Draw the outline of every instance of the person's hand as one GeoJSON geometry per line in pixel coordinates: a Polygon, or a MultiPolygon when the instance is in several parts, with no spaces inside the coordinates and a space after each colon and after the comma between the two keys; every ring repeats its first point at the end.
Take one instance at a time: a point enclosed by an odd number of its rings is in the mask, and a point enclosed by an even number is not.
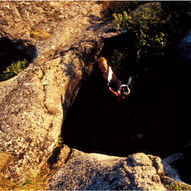
{"type": "Polygon", "coordinates": [[[109,89],[113,94],[115,96],[119,96],[118,92],[115,92],[110,86],[109,89]]]}
{"type": "Polygon", "coordinates": [[[119,102],[123,100],[124,98],[125,100],[125,96],[121,95],[121,93],[122,92],[118,91],[118,98],[117,99],[119,102]]]}

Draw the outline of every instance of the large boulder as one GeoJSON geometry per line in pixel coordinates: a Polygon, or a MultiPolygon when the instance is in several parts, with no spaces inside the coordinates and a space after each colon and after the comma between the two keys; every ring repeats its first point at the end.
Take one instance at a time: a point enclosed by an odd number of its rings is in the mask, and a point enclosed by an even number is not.
{"type": "MultiPolygon", "coordinates": [[[[83,153],[76,150],[73,150],[72,154],[70,155],[69,159],[65,165],[54,175],[50,181],[49,189],[64,190],[71,190],[75,188],[77,190],[165,190],[165,188],[161,182],[160,177],[157,173],[156,169],[148,156],[142,153],[135,154],[126,158],[110,156],[99,154],[92,153],[88,154],[83,153]]],[[[159,173],[163,173],[163,169],[158,169],[159,173]]]]}
{"type": "Polygon", "coordinates": [[[104,38],[117,34],[105,32],[108,28],[108,23],[101,18],[101,14],[104,5],[94,2],[7,2],[2,2],[0,6],[0,28],[1,38],[5,37],[14,42],[18,41],[27,46],[32,45],[36,47],[36,58],[30,66],[15,77],[6,81],[0,83],[0,152],[11,155],[13,159],[6,168],[3,168],[4,176],[15,182],[23,181],[27,174],[35,175],[50,156],[61,132],[62,122],[77,93],[83,76],[83,72],[91,71],[91,67],[100,51],[103,44],[104,38]]]}
{"type": "MultiPolygon", "coordinates": [[[[127,157],[120,157],[105,155],[104,154],[90,153],[90,154],[81,152],[75,149],[70,149],[68,157],[58,170],[49,181],[49,185],[48,189],[53,190],[119,190],[161,190],[174,189],[177,185],[180,188],[188,188],[188,185],[176,181],[181,181],[179,176],[177,172],[171,167],[172,162],[178,160],[180,157],[179,153],[173,156],[163,160],[157,156],[147,155],[143,153],[139,153],[133,154],[127,157]],[[167,177],[166,175],[171,176],[167,177]]],[[[62,157],[62,153],[58,158],[58,161],[61,161],[62,157]]],[[[53,168],[57,169],[57,166],[53,164],[53,168]]],[[[62,152],[67,148],[66,146],[62,152]]]]}

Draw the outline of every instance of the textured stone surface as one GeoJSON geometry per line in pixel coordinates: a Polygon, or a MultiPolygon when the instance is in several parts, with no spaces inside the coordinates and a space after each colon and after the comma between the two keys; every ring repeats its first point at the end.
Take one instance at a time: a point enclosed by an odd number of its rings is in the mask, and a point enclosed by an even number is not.
{"type": "Polygon", "coordinates": [[[190,185],[186,184],[182,182],[177,171],[171,166],[174,161],[179,160],[182,156],[179,154],[175,154],[168,157],[162,160],[159,156],[147,155],[143,153],[136,153],[131,155],[127,157],[119,157],[93,153],[88,154],[88,153],[81,152],[75,149],[70,149],[65,146],[61,151],[57,162],[51,167],[56,170],[56,172],[49,181],[47,188],[51,190],[120,190],[174,190],[175,188],[190,189],[190,185]],[[62,159],[65,155],[66,151],[68,153],[67,158],[62,159]]]}
{"type": "Polygon", "coordinates": [[[67,163],[61,168],[57,172],[52,178],[49,183],[49,189],[64,190],[69,190],[73,189],[80,190],[167,190],[161,182],[160,176],[165,174],[163,168],[160,169],[160,173],[156,166],[161,166],[161,160],[157,157],[152,156],[152,159],[148,156],[142,153],[133,154],[126,158],[110,156],[99,154],[91,153],[93,154],[86,154],[76,150],[73,150],[69,157],[67,163]]]}
{"type": "Polygon", "coordinates": [[[11,155],[9,153],[1,152],[0,153],[0,173],[6,165],[7,165],[11,158],[11,155]]]}
{"type": "Polygon", "coordinates": [[[104,33],[108,28],[108,23],[101,19],[102,5],[95,2],[6,2],[2,2],[0,6],[0,33],[12,40],[22,40],[37,47],[38,55],[34,62],[30,64],[28,68],[12,79],[0,83],[0,152],[10,152],[14,159],[9,164],[8,168],[4,169],[4,176],[15,181],[22,181],[28,172],[31,176],[37,174],[40,168],[52,153],[55,144],[61,132],[62,122],[78,90],[80,82],[83,76],[83,71],[88,71],[102,47],[104,37],[105,38],[116,34],[104,33]]]}
{"type": "Polygon", "coordinates": [[[163,159],[162,163],[164,166],[165,174],[169,177],[177,181],[181,181],[180,176],[177,170],[173,168],[172,167],[172,166],[174,162],[179,160],[182,159],[183,155],[182,157],[182,154],[178,153],[171,155],[168,157],[164,159],[163,159]]]}

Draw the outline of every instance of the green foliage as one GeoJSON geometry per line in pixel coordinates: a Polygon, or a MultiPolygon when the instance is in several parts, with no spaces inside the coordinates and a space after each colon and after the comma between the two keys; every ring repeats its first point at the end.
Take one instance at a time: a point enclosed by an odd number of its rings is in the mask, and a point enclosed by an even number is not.
{"type": "Polygon", "coordinates": [[[118,13],[114,13],[113,16],[114,18],[113,23],[113,27],[117,30],[122,30],[126,29],[131,30],[136,34],[138,41],[136,42],[137,50],[141,49],[141,54],[150,54],[155,53],[160,54],[164,54],[163,50],[166,46],[167,36],[161,29],[161,25],[165,22],[161,19],[162,11],[160,4],[156,3],[147,3],[142,5],[136,10],[128,12],[124,11],[123,10],[123,14],[118,13]]]}
{"type": "Polygon", "coordinates": [[[58,137],[58,138],[56,142],[54,147],[58,147],[62,146],[64,142],[62,137],[58,137]]]}
{"type": "Polygon", "coordinates": [[[109,62],[112,67],[113,70],[118,77],[122,80],[127,80],[127,70],[128,72],[127,65],[127,61],[128,63],[127,59],[129,55],[128,47],[125,48],[120,50],[118,49],[114,49],[113,53],[108,58],[109,62]]]}
{"type": "MultiPolygon", "coordinates": [[[[142,74],[150,68],[154,66],[153,62],[149,63],[149,59],[156,56],[161,58],[169,53],[172,49],[176,49],[179,40],[183,37],[190,27],[189,24],[191,21],[191,2],[145,2],[134,4],[130,2],[123,7],[119,8],[112,15],[113,19],[112,23],[114,29],[122,32],[125,31],[132,32],[136,37],[134,41],[136,56],[136,63],[134,63],[134,70],[132,68],[131,71],[140,71],[138,75],[142,74]]],[[[132,49],[127,43],[127,49],[121,49],[115,50],[113,54],[110,62],[113,66],[115,68],[121,72],[125,73],[123,68],[126,68],[126,72],[128,73],[129,67],[129,56],[133,53],[128,51],[132,49]],[[126,67],[124,67],[124,63],[126,63],[126,67]]]]}
{"type": "Polygon", "coordinates": [[[28,62],[25,58],[24,60],[13,61],[13,62],[10,66],[9,65],[6,69],[1,75],[0,73],[0,81],[3,81],[11,78],[15,76],[25,69],[28,65],[28,62]]]}
{"type": "Polygon", "coordinates": [[[171,183],[168,187],[168,190],[180,190],[178,191],[183,190],[191,190],[191,186],[180,182],[175,182],[171,183]]]}
{"type": "Polygon", "coordinates": [[[113,15],[113,19],[114,17],[113,23],[112,21],[114,29],[118,30],[122,29],[126,29],[125,28],[127,25],[127,21],[129,16],[128,16],[126,11],[123,11],[123,14],[117,13],[119,14],[115,13],[113,15]]]}
{"type": "Polygon", "coordinates": [[[165,2],[161,3],[157,2],[151,2],[145,3],[140,5],[137,9],[133,10],[129,9],[125,10],[121,13],[113,13],[113,28],[120,31],[125,29],[133,31],[136,35],[138,40],[136,41],[137,50],[141,50],[141,54],[144,56],[159,55],[164,55],[165,51],[175,42],[177,43],[179,37],[184,34],[187,29],[190,25],[184,20],[191,21],[191,11],[190,13],[191,3],[189,2],[181,2],[173,3],[165,2]]]}
{"type": "Polygon", "coordinates": [[[107,10],[111,16],[114,13],[120,13],[124,11],[125,10],[135,10],[140,4],[144,4],[146,2],[140,1],[105,1],[102,3],[106,5],[104,6],[107,7],[107,10]]]}

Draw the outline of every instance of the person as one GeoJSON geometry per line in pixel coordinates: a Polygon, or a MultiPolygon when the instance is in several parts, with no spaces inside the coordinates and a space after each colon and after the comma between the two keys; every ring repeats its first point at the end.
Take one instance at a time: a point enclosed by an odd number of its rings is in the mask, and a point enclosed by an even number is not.
{"type": "Polygon", "coordinates": [[[102,57],[101,56],[98,60],[98,65],[102,73],[103,78],[104,78],[106,82],[107,80],[107,85],[109,89],[109,90],[113,95],[117,97],[117,100],[120,101],[124,99],[126,99],[124,98],[130,94],[130,88],[127,86],[126,85],[127,90],[125,95],[123,94],[121,90],[123,90],[120,88],[124,86],[125,85],[120,82],[122,81],[120,81],[112,70],[111,66],[108,65],[107,60],[106,58],[102,57]]]}

